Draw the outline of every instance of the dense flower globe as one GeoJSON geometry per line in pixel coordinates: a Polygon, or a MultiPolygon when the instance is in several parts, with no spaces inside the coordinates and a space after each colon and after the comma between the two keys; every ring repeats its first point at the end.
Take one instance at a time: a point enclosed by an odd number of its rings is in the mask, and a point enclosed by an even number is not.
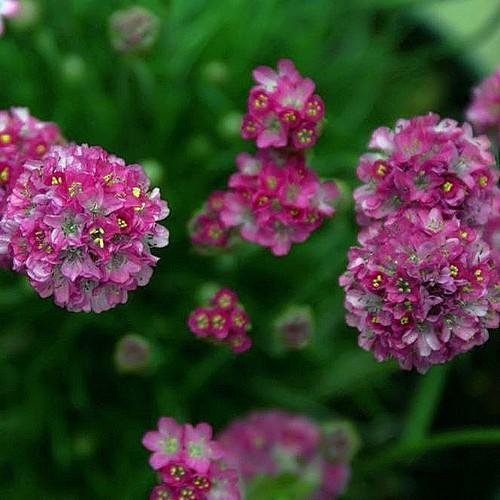
{"type": "Polygon", "coordinates": [[[3,18],[8,18],[13,17],[19,13],[21,6],[19,0],[0,0],[0,37],[3,33],[4,29],[4,25],[3,18]]]}
{"type": "Polygon", "coordinates": [[[13,108],[9,111],[0,111],[0,216],[2,215],[7,199],[23,169],[24,164],[27,160],[42,158],[51,145],[63,142],[59,129],[55,124],[41,121],[31,116],[28,109],[22,108],[13,108]]]}
{"type": "Polygon", "coordinates": [[[473,125],[476,130],[481,133],[490,133],[497,141],[500,146],[500,66],[492,75],[481,82],[479,86],[474,89],[472,101],[467,111],[466,117],[473,125]]]}
{"type": "Polygon", "coordinates": [[[423,210],[409,211],[399,221],[371,226],[360,235],[361,247],[350,248],[347,272],[340,279],[340,283],[346,290],[347,323],[359,330],[359,346],[372,352],[378,361],[394,357],[402,368],[425,372],[431,365],[445,362],[457,355],[484,343],[488,338],[488,328],[498,328],[500,304],[496,296],[500,287],[498,273],[488,245],[481,239],[477,231],[455,220],[445,220],[437,208],[429,212],[423,210]]]}
{"type": "Polygon", "coordinates": [[[227,463],[238,470],[244,484],[248,484],[255,476],[278,476],[283,473],[298,475],[315,482],[314,500],[334,500],[344,489],[350,477],[350,465],[342,459],[329,459],[323,452],[323,434],[321,428],[313,421],[303,416],[294,415],[278,410],[271,411],[255,412],[244,418],[233,422],[220,434],[219,440],[225,452],[227,463]]]}
{"type": "Polygon", "coordinates": [[[53,296],[56,304],[71,311],[88,311],[101,312],[127,301],[127,292],[148,283],[158,259],[151,254],[151,247],[162,247],[168,244],[168,231],[157,223],[168,215],[167,203],[161,200],[159,189],[150,189],[149,181],[140,165],[126,165],[124,161],[97,147],[71,145],[66,147],[55,146],[40,160],[28,161],[10,196],[0,228],[0,255],[6,255],[13,260],[13,269],[26,274],[31,284],[43,298],[53,296]]]}
{"type": "Polygon", "coordinates": [[[229,180],[230,191],[225,195],[223,208],[220,213],[220,217],[225,226],[237,228],[242,239],[270,248],[274,255],[282,256],[289,252],[292,244],[305,241],[314,230],[318,228],[326,217],[332,217],[334,210],[332,204],[337,195],[337,188],[333,182],[322,182],[313,170],[307,167],[303,155],[283,155],[275,151],[263,150],[252,156],[246,153],[240,154],[237,159],[239,171],[231,176],[229,180]]]}
{"type": "Polygon", "coordinates": [[[205,307],[198,307],[191,313],[188,319],[188,327],[198,337],[207,339],[216,344],[223,344],[229,346],[233,352],[240,353],[246,351],[252,347],[252,341],[248,333],[251,328],[250,319],[242,305],[239,303],[237,294],[232,290],[225,288],[221,288],[213,295],[209,301],[209,305],[205,307]]]}
{"type": "Polygon", "coordinates": [[[142,442],[143,446],[152,452],[149,462],[152,468],[160,474],[161,483],[153,489],[150,495],[150,500],[237,500],[241,498],[236,471],[227,467],[223,450],[217,441],[212,439],[212,430],[209,424],[203,423],[193,426],[189,424],[181,425],[171,418],[163,417],[158,420],[158,430],[147,432],[143,437],[142,442]]]}
{"type": "Polygon", "coordinates": [[[297,149],[309,148],[315,144],[319,133],[320,124],[324,116],[324,105],[320,96],[314,94],[315,84],[311,79],[302,77],[296,69],[292,61],[283,59],[279,61],[277,71],[265,66],[257,67],[253,72],[253,77],[257,85],[252,88],[248,100],[248,112],[243,118],[241,126],[242,138],[255,140],[258,148],[280,148],[289,147],[297,149]]]}
{"type": "Polygon", "coordinates": [[[373,133],[369,146],[374,151],[362,156],[357,171],[358,176],[365,184],[354,191],[358,220],[362,225],[391,216],[399,218],[399,212],[408,208],[439,208],[447,218],[456,217],[469,226],[477,227],[485,224],[490,215],[493,200],[499,196],[498,181],[498,172],[495,166],[495,160],[489,149],[490,144],[486,136],[474,137],[470,126],[466,123],[461,126],[451,119],[441,120],[435,113],[406,120],[398,120],[394,131],[382,126],[373,133]]]}

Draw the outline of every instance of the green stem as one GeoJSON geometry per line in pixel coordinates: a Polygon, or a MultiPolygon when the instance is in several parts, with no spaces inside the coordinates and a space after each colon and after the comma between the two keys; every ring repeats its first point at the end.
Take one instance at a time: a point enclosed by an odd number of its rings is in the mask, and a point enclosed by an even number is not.
{"type": "Polygon", "coordinates": [[[445,432],[425,438],[418,442],[400,443],[368,460],[360,464],[359,468],[369,472],[373,472],[385,468],[390,465],[418,458],[421,455],[431,451],[455,446],[478,445],[489,445],[500,444],[500,428],[488,428],[476,429],[472,428],[445,432]]]}

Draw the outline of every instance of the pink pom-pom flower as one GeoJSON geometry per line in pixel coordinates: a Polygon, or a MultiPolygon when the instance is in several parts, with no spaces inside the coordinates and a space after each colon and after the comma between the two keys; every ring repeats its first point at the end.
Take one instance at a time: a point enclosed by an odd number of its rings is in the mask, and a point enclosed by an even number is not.
{"type": "Polygon", "coordinates": [[[339,281],[346,293],[347,323],[359,330],[359,345],[364,349],[372,352],[378,361],[394,358],[404,370],[414,368],[423,373],[432,365],[446,362],[455,356],[485,342],[488,338],[488,328],[498,328],[499,303],[494,294],[500,287],[498,274],[489,246],[481,239],[477,230],[467,226],[456,219],[446,220],[437,208],[430,210],[408,210],[398,221],[373,224],[360,234],[361,247],[350,248],[348,268],[339,281]]]}
{"type": "Polygon", "coordinates": [[[219,440],[224,450],[227,463],[238,471],[244,485],[248,485],[254,477],[263,476],[275,477],[284,474],[290,474],[315,478],[317,482],[313,496],[314,500],[333,500],[343,492],[350,476],[350,467],[346,454],[333,456],[333,446],[330,439],[328,450],[329,454],[325,453],[326,435],[320,426],[306,417],[287,413],[279,410],[256,412],[233,422],[219,435],[219,440]]]}
{"type": "Polygon", "coordinates": [[[161,200],[159,189],[150,189],[149,180],[140,165],[126,165],[124,161],[98,147],[71,145],[52,147],[42,159],[27,162],[11,193],[0,228],[0,253],[12,259],[14,270],[26,274],[30,283],[42,298],[53,296],[55,303],[71,311],[104,311],[127,301],[127,292],[148,283],[158,259],[151,254],[151,248],[167,246],[168,242],[168,231],[157,223],[168,215],[167,203],[161,200]]]}
{"type": "Polygon", "coordinates": [[[440,209],[446,218],[456,217],[469,226],[478,227],[486,223],[491,213],[493,200],[499,196],[498,175],[494,157],[489,149],[489,140],[484,136],[474,137],[470,125],[466,123],[460,126],[453,120],[439,118],[435,113],[406,120],[398,120],[394,131],[383,126],[373,133],[369,146],[373,151],[362,156],[357,171],[358,177],[365,183],[354,192],[359,223],[363,225],[390,217],[399,218],[401,212],[409,208],[440,209]]]}
{"type": "Polygon", "coordinates": [[[473,98],[466,114],[467,119],[471,122],[476,130],[481,133],[490,133],[500,146],[500,66],[493,74],[481,82],[473,91],[473,98]]]}
{"type": "Polygon", "coordinates": [[[188,319],[188,327],[195,335],[201,338],[206,338],[217,344],[221,343],[229,346],[234,352],[239,353],[246,351],[251,348],[252,342],[248,332],[251,328],[250,319],[245,310],[238,302],[238,297],[234,291],[226,288],[222,288],[217,291],[210,300],[208,306],[196,308],[190,315],[188,319]]]}
{"type": "Polygon", "coordinates": [[[258,148],[293,148],[299,150],[311,147],[315,144],[320,132],[320,126],[324,116],[324,105],[320,96],[314,94],[315,84],[311,79],[302,77],[296,69],[292,61],[283,59],[278,62],[277,71],[265,66],[257,67],[252,74],[257,85],[251,89],[248,100],[248,110],[243,118],[241,126],[241,134],[244,139],[255,140],[258,148]]]}
{"type": "Polygon", "coordinates": [[[222,448],[218,442],[212,439],[212,428],[207,423],[201,423],[195,426],[189,424],[181,425],[171,418],[163,417],[158,420],[158,430],[146,432],[142,439],[142,445],[152,453],[149,461],[152,468],[160,474],[161,483],[154,487],[150,495],[150,500],[163,500],[167,499],[176,500],[184,499],[191,500],[237,500],[241,498],[236,471],[226,466],[224,453],[222,448]]]}
{"type": "Polygon", "coordinates": [[[0,0],[0,37],[4,31],[4,23],[3,18],[11,18],[15,16],[19,13],[21,9],[21,5],[19,0],[0,0]]]}

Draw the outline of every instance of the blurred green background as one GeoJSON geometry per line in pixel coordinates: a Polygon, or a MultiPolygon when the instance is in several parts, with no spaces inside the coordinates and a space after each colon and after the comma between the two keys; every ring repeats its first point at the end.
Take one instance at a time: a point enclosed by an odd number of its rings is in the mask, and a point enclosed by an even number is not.
{"type": "Polygon", "coordinates": [[[34,18],[8,22],[7,32],[0,41],[0,108],[27,105],[36,117],[57,122],[68,139],[100,145],[132,162],[150,159],[159,162],[159,183],[172,211],[166,223],[171,232],[171,246],[156,253],[162,258],[149,286],[130,294],[128,303],[102,315],[68,313],[39,298],[20,277],[2,271],[0,293],[0,494],[2,500],[144,499],[154,481],[139,439],[164,414],[186,421],[208,421],[218,429],[252,409],[279,407],[323,420],[341,416],[355,422],[364,444],[353,466],[353,477],[345,499],[500,499],[500,465],[500,340],[495,333],[487,345],[423,375],[399,371],[393,363],[379,364],[356,346],[356,332],[346,327],[338,278],[345,266],[347,248],[355,242],[356,230],[351,204],[342,205],[335,217],[283,259],[248,243],[226,256],[202,257],[193,252],[186,231],[187,220],[213,189],[223,188],[237,152],[253,148],[238,137],[238,120],[245,107],[251,69],[258,64],[274,65],[279,57],[293,58],[302,74],[312,77],[326,103],[328,123],[310,161],[323,177],[341,180],[351,189],[357,185],[354,168],[374,126],[392,124],[398,117],[434,111],[461,120],[471,86],[499,63],[500,21],[498,0],[433,1],[381,0],[140,0],[161,18],[160,38],[149,53],[135,56],[115,53],[110,44],[107,30],[109,15],[133,2],[114,0],[39,0],[34,18]],[[196,340],[186,329],[185,320],[208,282],[234,287],[253,318],[254,349],[239,357],[196,340]],[[272,324],[277,314],[293,303],[311,305],[316,316],[316,332],[310,347],[300,352],[278,353],[272,344],[272,324]],[[151,341],[154,360],[143,375],[124,375],[115,370],[113,354],[116,342],[131,331],[151,341]]]}

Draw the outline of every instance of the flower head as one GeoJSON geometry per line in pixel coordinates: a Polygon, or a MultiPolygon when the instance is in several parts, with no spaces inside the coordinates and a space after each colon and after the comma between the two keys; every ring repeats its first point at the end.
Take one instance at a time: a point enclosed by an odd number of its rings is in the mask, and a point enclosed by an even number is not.
{"type": "Polygon", "coordinates": [[[258,84],[251,89],[248,100],[248,111],[243,118],[241,126],[242,138],[254,140],[259,148],[281,148],[290,147],[299,150],[308,148],[314,145],[319,134],[319,126],[324,116],[324,103],[318,95],[314,94],[315,84],[311,79],[302,77],[296,69],[292,61],[283,59],[279,61],[277,71],[265,66],[260,66],[253,71],[254,80],[258,84]]]}
{"type": "Polygon", "coordinates": [[[235,353],[243,352],[249,349],[252,344],[248,332],[251,327],[250,320],[245,310],[238,302],[238,297],[234,291],[226,288],[222,288],[216,292],[210,300],[208,306],[196,308],[190,315],[187,322],[190,330],[199,337],[206,337],[216,343],[222,343],[228,345],[235,353]]]}
{"type": "Polygon", "coordinates": [[[127,292],[148,283],[158,259],[151,254],[151,248],[168,245],[168,231],[157,223],[168,215],[167,204],[161,200],[159,190],[150,188],[148,179],[140,165],[126,165],[124,161],[97,147],[71,145],[66,147],[54,146],[42,159],[27,162],[10,195],[1,226],[0,253],[12,258],[14,270],[27,274],[30,283],[42,297],[53,296],[56,304],[71,311],[104,311],[127,301],[127,292]]]}
{"type": "Polygon", "coordinates": [[[472,101],[467,111],[467,118],[473,125],[476,130],[481,133],[490,133],[497,141],[500,146],[500,66],[493,74],[484,80],[474,89],[472,101]]]}
{"type": "Polygon", "coordinates": [[[275,321],[274,328],[277,339],[280,345],[292,349],[301,349],[305,347],[309,344],[313,332],[314,324],[313,314],[311,308],[307,306],[291,306],[280,315],[275,321]]]}
{"type": "Polygon", "coordinates": [[[251,413],[248,417],[232,422],[221,434],[219,440],[225,453],[227,464],[237,469],[245,484],[249,484],[256,476],[278,476],[284,473],[316,478],[316,490],[313,498],[335,499],[343,490],[349,477],[350,467],[346,458],[338,454],[333,460],[323,452],[321,429],[314,421],[302,416],[289,414],[278,410],[251,413]],[[341,468],[344,474],[338,473],[341,468]],[[331,496],[325,496],[327,492],[331,496]]]}
{"type": "Polygon", "coordinates": [[[4,30],[3,18],[10,18],[16,16],[20,12],[21,6],[19,0],[0,0],[0,37],[4,30]]]}
{"type": "Polygon", "coordinates": [[[223,451],[218,442],[212,439],[212,428],[205,422],[192,427],[190,424],[180,425],[173,418],[163,417],[158,420],[158,430],[146,432],[142,440],[143,445],[149,450],[153,452],[149,461],[152,468],[160,473],[161,483],[151,491],[150,500],[178,500],[182,499],[203,500],[240,500],[240,494],[237,474],[233,469],[227,468],[223,451]]]}
{"type": "Polygon", "coordinates": [[[339,279],[346,292],[347,323],[359,329],[359,345],[366,350],[371,350],[378,361],[394,357],[404,369],[414,368],[423,373],[432,365],[445,362],[457,355],[484,343],[488,338],[488,328],[498,327],[498,304],[495,305],[494,292],[499,286],[498,275],[489,247],[476,232],[456,219],[445,220],[438,208],[429,212],[424,210],[408,210],[400,220],[372,226],[360,235],[362,246],[350,248],[347,272],[339,279]]]}
{"type": "Polygon", "coordinates": [[[359,222],[363,225],[389,217],[399,218],[401,213],[408,208],[425,209],[439,208],[445,218],[457,217],[466,225],[477,227],[485,224],[491,213],[493,200],[499,196],[498,175],[488,139],[484,136],[474,137],[470,125],[466,124],[459,126],[455,121],[448,119],[441,120],[437,115],[429,114],[406,120],[399,120],[394,130],[382,127],[373,133],[369,146],[373,151],[362,156],[357,171],[358,177],[365,183],[354,192],[359,222]]]}

